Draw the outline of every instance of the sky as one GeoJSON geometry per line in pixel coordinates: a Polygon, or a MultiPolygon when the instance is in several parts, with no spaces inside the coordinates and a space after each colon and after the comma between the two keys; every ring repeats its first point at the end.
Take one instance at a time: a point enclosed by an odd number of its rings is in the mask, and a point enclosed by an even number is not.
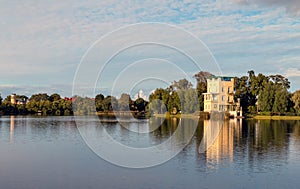
{"type": "MultiPolygon", "coordinates": [[[[124,38],[128,41],[133,41],[149,35],[165,39],[169,43],[176,41],[176,45],[181,45],[182,49],[191,49],[198,50],[207,48],[206,54],[211,53],[212,57],[208,62],[216,62],[221,73],[228,76],[239,76],[246,75],[248,70],[253,70],[257,73],[270,74],[280,74],[288,78],[292,82],[290,92],[300,89],[300,0],[209,0],[197,1],[193,0],[165,1],[104,0],[100,1],[88,0],[83,1],[75,0],[70,1],[52,0],[5,1],[1,0],[0,13],[0,92],[3,98],[12,93],[30,95],[36,93],[45,92],[49,94],[56,92],[64,96],[71,96],[74,92],[74,83],[77,73],[81,71],[82,62],[92,61],[89,57],[99,58],[96,64],[104,65],[103,58],[120,45],[124,38]],[[180,32],[169,33],[150,27],[130,33],[126,27],[141,23],[161,23],[169,25],[192,35],[201,41],[188,43],[180,32]],[[124,37],[111,35],[115,31],[123,31],[124,37]],[[104,48],[103,37],[109,37],[104,48]],[[97,57],[88,52],[99,52],[97,57]]],[[[179,51],[174,52],[169,48],[150,44],[137,47],[133,47],[117,55],[107,67],[95,66],[99,69],[88,69],[84,71],[85,75],[89,75],[89,71],[98,73],[98,78],[93,78],[93,82],[76,84],[80,89],[80,95],[93,95],[92,92],[105,94],[112,93],[118,96],[122,90],[134,96],[141,88],[147,96],[155,87],[168,86],[175,78],[180,79],[185,76],[190,78],[200,70],[196,68],[184,57],[177,56],[179,51]],[[143,69],[155,75],[152,79],[147,80],[143,69]],[[117,84],[127,89],[114,88],[117,84]],[[145,60],[139,65],[139,59],[145,60]],[[173,68],[182,71],[177,73],[173,68]],[[81,90],[89,87],[88,91],[81,90]],[[101,74],[101,67],[105,73],[101,74]]],[[[215,74],[215,70],[203,70],[207,71],[215,74]]]]}

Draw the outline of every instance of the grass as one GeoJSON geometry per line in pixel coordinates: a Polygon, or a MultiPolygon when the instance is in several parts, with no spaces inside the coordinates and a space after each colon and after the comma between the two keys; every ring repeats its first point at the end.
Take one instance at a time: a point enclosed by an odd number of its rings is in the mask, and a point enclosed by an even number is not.
{"type": "Polygon", "coordinates": [[[267,116],[261,115],[257,115],[252,117],[254,119],[262,119],[260,120],[264,119],[277,120],[300,120],[300,116],[267,116]]]}

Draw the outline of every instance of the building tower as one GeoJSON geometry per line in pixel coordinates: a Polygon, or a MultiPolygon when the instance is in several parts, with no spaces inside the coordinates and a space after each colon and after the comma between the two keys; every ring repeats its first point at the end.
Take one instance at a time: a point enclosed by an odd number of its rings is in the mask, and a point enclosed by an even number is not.
{"type": "Polygon", "coordinates": [[[11,94],[11,104],[16,104],[17,103],[16,100],[16,94],[11,94]]]}

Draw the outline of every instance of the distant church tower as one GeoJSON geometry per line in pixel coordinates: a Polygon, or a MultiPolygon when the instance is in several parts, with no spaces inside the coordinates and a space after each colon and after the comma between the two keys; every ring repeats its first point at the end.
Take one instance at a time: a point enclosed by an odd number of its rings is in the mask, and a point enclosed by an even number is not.
{"type": "Polygon", "coordinates": [[[11,104],[16,104],[16,94],[11,94],[11,104]]]}
{"type": "Polygon", "coordinates": [[[144,95],[142,90],[139,90],[138,94],[138,98],[143,98],[144,95]]]}

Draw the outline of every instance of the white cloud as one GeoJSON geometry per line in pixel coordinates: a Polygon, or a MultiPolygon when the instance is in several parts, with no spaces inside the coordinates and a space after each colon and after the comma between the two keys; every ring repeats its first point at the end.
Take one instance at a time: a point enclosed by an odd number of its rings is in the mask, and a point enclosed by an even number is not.
{"type": "Polygon", "coordinates": [[[300,67],[299,61],[300,56],[298,52],[300,41],[300,24],[295,17],[286,16],[284,9],[293,15],[299,15],[299,9],[300,1],[296,0],[281,1],[277,0],[249,0],[215,1],[211,0],[199,1],[163,1],[159,0],[149,1],[94,1],[90,0],[82,1],[73,1],[71,5],[68,1],[47,0],[40,3],[33,1],[18,3],[11,1],[0,7],[1,26],[0,41],[0,56],[1,60],[0,79],[1,84],[10,82],[14,84],[31,83],[38,85],[49,85],[62,82],[69,85],[73,78],[76,67],[86,49],[96,40],[103,35],[121,26],[138,22],[164,22],[177,25],[195,34],[206,43],[218,60],[223,71],[229,73],[236,69],[237,74],[244,73],[250,68],[263,72],[265,71],[272,72],[279,68],[285,70],[293,65],[300,67]],[[283,59],[289,59],[289,62],[282,62],[283,59]],[[248,4],[242,7],[241,4],[248,4]]]}
{"type": "Polygon", "coordinates": [[[285,75],[287,77],[300,77],[300,72],[299,68],[290,68],[286,70],[285,75]]]}
{"type": "Polygon", "coordinates": [[[285,7],[286,11],[293,15],[297,15],[296,16],[300,15],[300,1],[298,0],[233,0],[233,2],[240,4],[248,5],[251,4],[255,4],[265,6],[269,6],[273,7],[276,6],[280,6],[285,7]]]}

